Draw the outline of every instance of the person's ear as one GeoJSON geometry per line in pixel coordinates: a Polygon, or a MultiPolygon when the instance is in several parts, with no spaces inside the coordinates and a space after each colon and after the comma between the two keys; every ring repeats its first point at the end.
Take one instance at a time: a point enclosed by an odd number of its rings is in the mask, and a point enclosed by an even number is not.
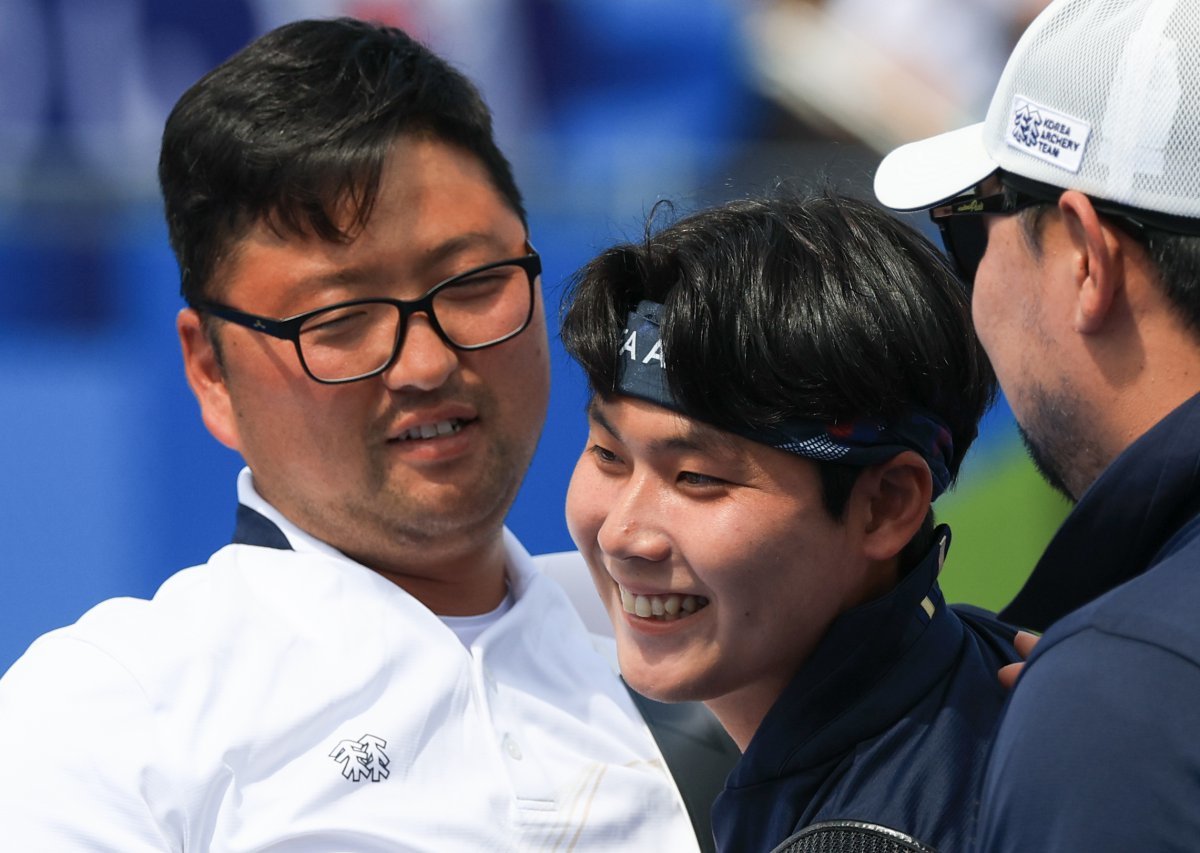
{"type": "Polygon", "coordinates": [[[193,308],[184,308],[177,316],[177,329],[181,346],[187,380],[200,406],[203,421],[212,435],[225,446],[240,453],[240,444],[236,422],[223,368],[213,342],[205,329],[198,313],[193,308]]]}
{"type": "Polygon", "coordinates": [[[856,482],[852,496],[860,508],[863,554],[873,561],[888,561],[898,556],[920,529],[929,511],[932,498],[932,477],[928,465],[920,455],[913,451],[905,451],[885,462],[865,469],[856,482]]]}
{"type": "Polygon", "coordinates": [[[1072,190],[1062,193],[1058,205],[1068,236],[1072,253],[1072,269],[1076,303],[1073,320],[1073,330],[1082,334],[1094,334],[1102,329],[1118,294],[1124,286],[1124,268],[1121,241],[1115,227],[1101,218],[1087,196],[1077,191],[1072,190]]]}

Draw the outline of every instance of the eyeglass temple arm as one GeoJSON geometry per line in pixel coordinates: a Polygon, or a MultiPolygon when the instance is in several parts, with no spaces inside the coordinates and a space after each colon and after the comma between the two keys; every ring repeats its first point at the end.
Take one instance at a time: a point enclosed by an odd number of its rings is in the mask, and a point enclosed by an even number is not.
{"type": "Polygon", "coordinates": [[[294,324],[287,321],[281,321],[244,312],[216,303],[203,301],[195,304],[194,308],[227,321],[283,340],[295,340],[294,324]]]}

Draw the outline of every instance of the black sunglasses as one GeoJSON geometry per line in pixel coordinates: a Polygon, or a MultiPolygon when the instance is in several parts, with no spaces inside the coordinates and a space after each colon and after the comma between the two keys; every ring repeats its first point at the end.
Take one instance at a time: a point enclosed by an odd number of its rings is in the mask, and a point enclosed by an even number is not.
{"type": "MultiPolygon", "coordinates": [[[[987,246],[987,231],[981,216],[991,214],[1010,214],[1038,204],[1056,205],[1065,189],[998,170],[967,192],[931,209],[930,216],[939,229],[947,252],[968,289],[972,287],[979,265],[987,246]]],[[[1200,237],[1200,219],[1149,211],[1089,196],[1093,207],[1134,239],[1145,242],[1149,231],[1156,231],[1200,237]]]]}
{"type": "Polygon", "coordinates": [[[987,246],[987,232],[982,216],[1011,214],[1035,205],[1055,203],[1063,190],[1056,188],[1047,188],[1047,192],[1032,193],[1018,189],[1000,172],[995,172],[968,192],[930,210],[930,217],[939,229],[946,251],[967,287],[971,287],[987,246]]]}

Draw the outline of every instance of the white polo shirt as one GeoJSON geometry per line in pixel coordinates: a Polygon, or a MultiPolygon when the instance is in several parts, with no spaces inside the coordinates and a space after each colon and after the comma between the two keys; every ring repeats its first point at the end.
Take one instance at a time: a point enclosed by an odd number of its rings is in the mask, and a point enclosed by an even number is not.
{"type": "Polygon", "coordinates": [[[559,586],[539,573],[515,538],[505,531],[513,606],[466,647],[442,621],[400,588],[289,524],[255,494],[243,471],[239,498],[280,527],[294,551],[233,544],[166,581],[152,600],[112,599],[93,608],[75,624],[40,637],[0,682],[0,848],[13,850],[356,851],[646,850],[661,853],[698,850],[687,815],[648,729],[559,586]]]}

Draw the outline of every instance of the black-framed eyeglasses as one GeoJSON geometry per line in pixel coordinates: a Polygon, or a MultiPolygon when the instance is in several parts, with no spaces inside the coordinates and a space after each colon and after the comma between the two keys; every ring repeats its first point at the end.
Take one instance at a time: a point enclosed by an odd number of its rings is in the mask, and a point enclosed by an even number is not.
{"type": "Polygon", "coordinates": [[[494,346],[516,337],[527,328],[533,315],[535,282],[542,270],[540,257],[529,243],[525,244],[529,254],[479,266],[439,282],[418,299],[365,298],[341,302],[282,319],[258,316],[216,302],[196,301],[191,307],[252,330],[292,342],[306,374],[319,383],[338,384],[365,379],[382,373],[395,361],[403,344],[409,317],[422,312],[439,338],[453,349],[471,351],[494,346]]]}
{"type": "MultiPolygon", "coordinates": [[[[978,184],[968,192],[930,210],[930,216],[939,229],[947,252],[968,288],[972,287],[979,266],[987,246],[986,228],[981,216],[989,214],[1010,214],[1038,204],[1056,204],[1065,190],[1060,187],[1025,178],[998,170],[978,184]]],[[[1092,206],[1137,240],[1145,240],[1147,229],[1183,234],[1200,235],[1200,220],[1148,211],[1089,196],[1092,206]]]]}

